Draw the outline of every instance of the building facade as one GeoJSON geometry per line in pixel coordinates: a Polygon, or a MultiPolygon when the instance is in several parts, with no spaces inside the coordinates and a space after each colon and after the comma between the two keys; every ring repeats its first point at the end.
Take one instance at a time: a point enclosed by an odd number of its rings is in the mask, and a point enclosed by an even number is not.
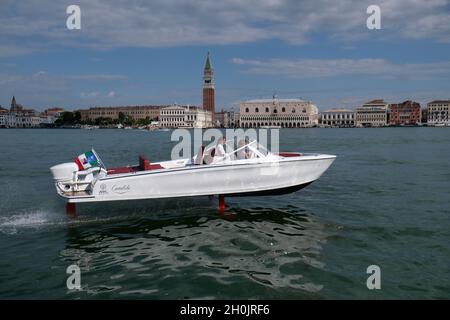
{"type": "Polygon", "coordinates": [[[216,113],[215,117],[216,121],[216,126],[219,127],[228,128],[232,128],[239,127],[239,113],[237,113],[233,111],[226,111],[222,110],[221,112],[216,113]]]}
{"type": "Polygon", "coordinates": [[[387,126],[387,114],[388,106],[383,100],[379,99],[377,100],[373,100],[364,104],[356,109],[356,126],[361,127],[372,127],[387,126]]]}
{"type": "Polygon", "coordinates": [[[421,107],[419,103],[412,101],[408,100],[401,103],[395,104],[389,104],[389,125],[418,125],[421,121],[421,107]]]}
{"type": "Polygon", "coordinates": [[[356,118],[354,110],[339,108],[332,108],[321,113],[321,121],[322,126],[331,127],[351,127],[355,126],[355,118],[356,118]]]}
{"type": "Polygon", "coordinates": [[[160,109],[166,106],[152,105],[145,106],[134,106],[112,107],[95,107],[85,110],[75,110],[81,113],[81,121],[93,121],[99,118],[119,119],[119,114],[123,114],[125,116],[129,116],[135,120],[146,119],[153,120],[157,120],[160,114],[160,109]]]}
{"type": "Polygon", "coordinates": [[[278,126],[287,128],[308,127],[316,126],[318,123],[318,108],[310,102],[299,99],[279,99],[273,96],[273,99],[260,99],[245,101],[240,104],[240,126],[244,128],[255,128],[265,126],[278,126]]]}
{"type": "Polygon", "coordinates": [[[160,126],[163,128],[207,128],[212,127],[212,115],[209,111],[193,106],[184,106],[172,105],[174,106],[165,107],[160,110],[160,126]]]}
{"type": "Polygon", "coordinates": [[[9,112],[4,112],[4,108],[2,111],[2,116],[0,122],[0,127],[19,128],[33,128],[40,127],[43,119],[40,115],[40,113],[32,109],[26,109],[21,105],[16,102],[15,96],[13,96],[9,112]]]}
{"type": "Polygon", "coordinates": [[[3,108],[0,105],[0,128],[4,128],[6,127],[8,114],[9,113],[7,109],[3,108]]]}
{"type": "Polygon", "coordinates": [[[450,126],[450,121],[449,117],[450,111],[450,100],[436,100],[427,104],[428,108],[427,117],[427,125],[430,126],[443,125],[450,126]]]}
{"type": "Polygon", "coordinates": [[[427,122],[428,116],[428,112],[427,108],[425,108],[421,110],[421,122],[422,124],[426,124],[427,122]]]}
{"type": "Polygon", "coordinates": [[[211,62],[210,53],[208,52],[204,68],[203,75],[203,109],[210,112],[212,115],[212,120],[215,125],[215,91],[214,74],[214,70],[211,62]]]}
{"type": "Polygon", "coordinates": [[[4,128],[7,127],[7,119],[8,115],[6,114],[0,113],[0,128],[4,128]]]}

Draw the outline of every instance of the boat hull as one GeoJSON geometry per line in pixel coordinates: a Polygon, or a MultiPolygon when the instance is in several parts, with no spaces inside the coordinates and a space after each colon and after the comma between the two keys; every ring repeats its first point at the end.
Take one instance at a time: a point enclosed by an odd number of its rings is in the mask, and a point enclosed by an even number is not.
{"type": "Polygon", "coordinates": [[[127,174],[109,175],[96,181],[91,194],[79,195],[60,195],[66,198],[68,202],[90,202],[128,200],[166,198],[203,196],[210,195],[247,196],[275,194],[292,192],[302,188],[316,180],[325,172],[335,159],[333,155],[316,155],[308,156],[291,157],[278,161],[248,163],[234,163],[230,165],[204,165],[165,170],[152,170],[127,174]]]}

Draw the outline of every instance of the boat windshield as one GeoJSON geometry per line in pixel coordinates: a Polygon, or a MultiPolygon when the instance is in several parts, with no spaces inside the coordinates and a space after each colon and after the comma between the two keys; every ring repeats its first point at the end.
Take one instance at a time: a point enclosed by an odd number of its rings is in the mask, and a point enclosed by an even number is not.
{"type": "Polygon", "coordinates": [[[215,145],[205,149],[201,148],[197,154],[193,157],[191,163],[197,165],[204,164],[209,165],[207,164],[220,163],[226,161],[244,160],[251,159],[259,159],[268,157],[271,153],[264,146],[260,144],[255,140],[249,142],[245,140],[240,140],[236,147],[229,141],[225,143],[224,148],[225,154],[222,156],[218,156],[215,151],[216,147],[215,145]],[[203,156],[200,155],[203,153],[203,156]]]}

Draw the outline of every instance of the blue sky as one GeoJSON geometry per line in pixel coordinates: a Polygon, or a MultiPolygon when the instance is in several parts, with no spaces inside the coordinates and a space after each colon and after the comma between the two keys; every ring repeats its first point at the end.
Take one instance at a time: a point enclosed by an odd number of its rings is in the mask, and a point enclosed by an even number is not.
{"type": "Polygon", "coordinates": [[[340,1],[246,0],[203,1],[199,0],[165,0],[137,1],[94,0],[77,2],[81,9],[81,30],[67,30],[66,25],[66,8],[72,1],[18,1],[2,0],[0,8],[0,105],[8,107],[13,94],[22,105],[39,110],[59,106],[69,110],[94,106],[157,104],[201,104],[202,69],[207,51],[211,51],[216,78],[216,109],[236,108],[241,100],[255,98],[269,98],[274,94],[288,98],[297,97],[313,101],[321,110],[342,106],[353,108],[365,101],[381,97],[392,103],[412,98],[423,104],[433,99],[450,99],[450,0],[340,1]],[[366,29],[367,8],[370,3],[381,7],[381,30],[366,29]]]}

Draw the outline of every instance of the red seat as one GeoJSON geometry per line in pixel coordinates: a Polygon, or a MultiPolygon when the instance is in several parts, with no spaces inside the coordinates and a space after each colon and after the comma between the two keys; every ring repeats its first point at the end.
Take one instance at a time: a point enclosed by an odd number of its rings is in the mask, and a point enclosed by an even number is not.
{"type": "Polygon", "coordinates": [[[302,156],[302,154],[301,153],[289,152],[282,152],[278,153],[279,156],[286,157],[295,157],[302,156]]]}
{"type": "Polygon", "coordinates": [[[112,168],[108,169],[107,172],[109,174],[118,174],[129,173],[138,171],[136,167],[125,166],[127,167],[122,167],[112,168]]]}
{"type": "Polygon", "coordinates": [[[150,170],[150,162],[149,160],[144,158],[144,156],[140,155],[139,158],[139,162],[140,170],[150,170]]]}
{"type": "Polygon", "coordinates": [[[157,164],[151,164],[149,160],[144,158],[144,156],[140,155],[139,158],[139,162],[140,170],[144,171],[149,170],[163,169],[163,167],[161,165],[157,164]]]}
{"type": "Polygon", "coordinates": [[[149,160],[144,158],[144,156],[140,155],[139,158],[139,166],[128,166],[113,168],[111,168],[107,170],[108,174],[117,174],[130,173],[140,171],[152,170],[163,169],[162,165],[156,164],[151,164],[149,160]]]}

